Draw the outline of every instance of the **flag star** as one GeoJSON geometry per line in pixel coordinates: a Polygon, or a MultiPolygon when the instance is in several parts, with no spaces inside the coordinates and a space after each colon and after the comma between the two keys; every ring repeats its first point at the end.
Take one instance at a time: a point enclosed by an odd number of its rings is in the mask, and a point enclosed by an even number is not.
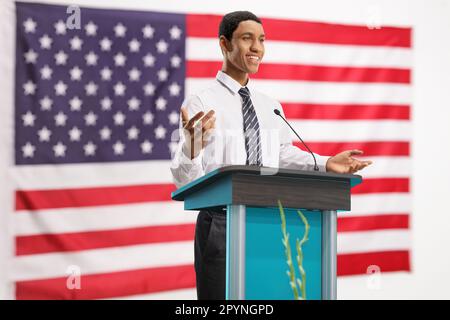
{"type": "Polygon", "coordinates": [[[27,95],[33,95],[35,92],[36,88],[36,84],[35,84],[30,80],[28,80],[23,86],[24,90],[24,94],[27,95]]]}
{"type": "Polygon", "coordinates": [[[153,123],[154,116],[153,115],[151,112],[145,112],[147,113],[143,114],[143,121],[144,125],[149,125],[153,123]]]}
{"type": "Polygon", "coordinates": [[[154,130],[156,139],[164,139],[166,134],[166,129],[161,125],[160,125],[154,130]]]}
{"type": "Polygon", "coordinates": [[[113,116],[115,126],[116,125],[123,125],[125,120],[125,115],[121,112],[120,111],[118,112],[113,116]]]}
{"type": "Polygon", "coordinates": [[[134,69],[131,69],[128,73],[130,81],[139,81],[141,74],[141,72],[136,68],[132,68],[134,69]]]}
{"type": "Polygon", "coordinates": [[[95,126],[97,118],[97,115],[91,111],[87,114],[86,114],[84,118],[85,120],[86,126],[95,126]]]}
{"type": "Polygon", "coordinates": [[[36,29],[37,24],[33,19],[29,18],[23,22],[23,25],[26,33],[34,33],[36,29]]]}
{"type": "Polygon", "coordinates": [[[149,39],[153,38],[153,37],[155,30],[151,25],[147,25],[142,29],[143,35],[143,36],[145,39],[149,39]]]}
{"type": "Polygon", "coordinates": [[[36,63],[36,58],[37,60],[38,54],[32,49],[31,49],[24,54],[24,55],[26,63],[36,63]]]}
{"type": "Polygon", "coordinates": [[[127,101],[129,108],[129,110],[133,111],[134,110],[138,110],[141,103],[141,101],[135,97],[133,97],[127,101]]]}
{"type": "Polygon", "coordinates": [[[55,155],[55,157],[61,157],[65,156],[66,146],[60,142],[57,143],[57,144],[53,146],[53,150],[55,155]]]}
{"type": "Polygon", "coordinates": [[[146,96],[153,96],[156,88],[155,87],[151,82],[148,82],[148,83],[144,85],[143,90],[144,88],[144,92],[146,96]]]}
{"type": "Polygon", "coordinates": [[[81,50],[81,49],[83,42],[78,36],[74,36],[70,41],[71,50],[77,50],[77,51],[81,50]]]}
{"type": "Polygon", "coordinates": [[[55,59],[56,65],[66,65],[68,56],[66,53],[60,50],[57,54],[56,53],[54,57],[55,59]]]}
{"type": "Polygon", "coordinates": [[[105,97],[100,101],[102,110],[109,110],[111,109],[112,101],[109,97],[105,97]]]}
{"type": "Polygon", "coordinates": [[[120,82],[118,82],[113,88],[116,96],[123,96],[125,92],[126,88],[126,86],[120,82]]]}
{"type": "Polygon", "coordinates": [[[110,68],[106,67],[104,67],[100,72],[102,80],[107,81],[111,80],[112,70],[110,68]]]}
{"type": "Polygon", "coordinates": [[[178,96],[180,93],[181,88],[177,83],[173,82],[168,88],[170,92],[170,95],[173,96],[178,96]]]}
{"type": "Polygon", "coordinates": [[[139,134],[139,130],[134,126],[132,127],[127,130],[128,138],[130,140],[135,140],[137,139],[139,134]]]}
{"type": "Polygon", "coordinates": [[[116,66],[124,66],[127,58],[123,54],[119,52],[119,53],[115,55],[113,59],[114,59],[114,62],[116,66]]]}
{"type": "Polygon", "coordinates": [[[124,37],[127,29],[126,28],[122,23],[117,24],[114,28],[115,36],[118,37],[124,37]]]}
{"type": "Polygon", "coordinates": [[[51,79],[52,74],[53,70],[47,65],[44,66],[44,67],[40,69],[41,77],[42,79],[47,80],[51,79]]]}
{"type": "Polygon", "coordinates": [[[180,38],[182,31],[178,26],[172,26],[170,30],[169,29],[170,36],[172,40],[176,40],[180,39],[180,38]]]}
{"type": "Polygon", "coordinates": [[[94,156],[96,151],[97,147],[92,141],[89,141],[88,143],[83,146],[85,154],[85,156],[94,156]]]}
{"type": "Polygon", "coordinates": [[[74,81],[80,81],[82,76],[83,72],[78,66],[74,66],[69,72],[70,72],[71,80],[74,81]]]}
{"type": "Polygon", "coordinates": [[[55,32],[58,35],[65,35],[66,33],[66,24],[61,20],[58,21],[58,22],[54,24],[55,32]]]}
{"type": "Polygon", "coordinates": [[[122,155],[124,152],[125,146],[122,142],[118,141],[113,145],[114,153],[117,155],[122,155]]]}
{"type": "Polygon", "coordinates": [[[155,105],[156,103],[156,108],[159,110],[164,110],[166,109],[167,101],[167,100],[162,97],[160,97],[156,100],[155,105]]]}
{"type": "Polygon", "coordinates": [[[152,152],[153,144],[151,143],[147,140],[144,141],[144,142],[140,144],[141,149],[142,153],[147,154],[148,154],[152,152]]]}
{"type": "Polygon", "coordinates": [[[64,126],[66,125],[67,117],[63,112],[60,112],[54,116],[56,126],[64,126]]]}
{"type": "Polygon", "coordinates": [[[75,126],[69,132],[70,140],[73,141],[80,141],[80,136],[81,138],[82,131],[80,130],[75,126]]]}
{"type": "Polygon", "coordinates": [[[176,151],[178,147],[178,143],[173,141],[169,143],[168,146],[170,150],[171,154],[174,154],[176,151]]]}
{"type": "Polygon", "coordinates": [[[112,41],[108,38],[104,37],[106,38],[103,38],[100,42],[101,50],[104,51],[110,51],[111,49],[112,41]]]}
{"type": "Polygon", "coordinates": [[[140,48],[141,44],[137,39],[133,38],[128,44],[130,52],[138,52],[140,48]]]}
{"type": "Polygon", "coordinates": [[[96,25],[91,21],[89,23],[85,25],[85,29],[87,37],[88,36],[96,36],[98,26],[96,25]]]}
{"type": "Polygon", "coordinates": [[[103,127],[99,132],[102,140],[109,140],[111,136],[111,130],[107,127],[103,127]]]}
{"type": "Polygon", "coordinates": [[[36,148],[31,143],[27,142],[24,146],[22,146],[23,157],[25,158],[30,157],[31,159],[34,155],[34,153],[36,148]]]}
{"type": "Polygon", "coordinates": [[[168,47],[168,43],[162,39],[160,40],[156,43],[156,45],[158,53],[167,53],[168,47]]]}
{"type": "Polygon", "coordinates": [[[85,56],[86,64],[89,66],[93,66],[97,65],[98,55],[97,55],[92,51],[91,51],[86,55],[85,56]]]}
{"type": "Polygon", "coordinates": [[[172,111],[169,115],[168,117],[169,119],[170,124],[174,125],[178,124],[179,119],[179,115],[176,111],[172,111]]]}
{"type": "Polygon", "coordinates": [[[67,86],[64,82],[60,81],[54,86],[54,88],[57,96],[58,95],[64,95],[66,94],[67,86]]]}
{"type": "Polygon", "coordinates": [[[35,114],[34,116],[29,110],[26,114],[22,115],[23,125],[26,126],[34,126],[34,122],[36,118],[35,114]]]}
{"type": "Polygon", "coordinates": [[[47,96],[44,97],[44,98],[40,100],[41,110],[50,110],[53,103],[52,99],[51,99],[47,96]]]}
{"type": "Polygon", "coordinates": [[[91,96],[96,95],[98,87],[94,82],[90,81],[86,86],[85,84],[85,88],[86,94],[87,96],[91,96]]]}
{"type": "Polygon", "coordinates": [[[151,54],[149,53],[143,57],[144,66],[147,67],[153,67],[155,62],[155,57],[151,54]]]}
{"type": "Polygon", "coordinates": [[[51,131],[47,129],[48,128],[44,126],[41,130],[38,131],[39,139],[39,141],[43,142],[44,141],[50,141],[51,131]]]}
{"type": "Polygon", "coordinates": [[[171,66],[174,68],[178,68],[181,64],[181,59],[178,55],[174,55],[171,59],[171,66]]]}
{"type": "Polygon", "coordinates": [[[164,68],[163,68],[159,70],[157,74],[159,81],[163,81],[167,80],[169,74],[167,70],[164,68]]]}
{"type": "Polygon", "coordinates": [[[40,45],[42,49],[50,49],[53,40],[46,34],[43,35],[45,36],[43,36],[39,39],[40,45]]]}
{"type": "Polygon", "coordinates": [[[81,110],[81,106],[83,102],[82,100],[77,97],[79,96],[74,96],[69,102],[71,111],[79,111],[81,110]]]}

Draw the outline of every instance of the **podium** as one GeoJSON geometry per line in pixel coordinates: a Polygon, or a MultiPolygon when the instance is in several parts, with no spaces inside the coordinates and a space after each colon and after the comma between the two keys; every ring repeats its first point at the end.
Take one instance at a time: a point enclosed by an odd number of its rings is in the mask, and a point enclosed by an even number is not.
{"type": "Polygon", "coordinates": [[[283,205],[286,217],[287,231],[290,235],[290,240],[297,277],[299,277],[298,267],[295,261],[295,239],[304,237],[304,225],[296,211],[301,210],[310,225],[309,239],[303,246],[303,267],[306,273],[306,299],[336,299],[337,241],[337,210],[349,211],[351,202],[351,188],[362,182],[361,176],[355,175],[249,166],[230,166],[217,169],[180,188],[172,193],[172,200],[183,201],[185,210],[219,209],[225,207],[227,220],[226,241],[226,299],[236,300],[251,299],[294,299],[287,272],[288,268],[282,238],[281,221],[278,200],[283,205]]]}

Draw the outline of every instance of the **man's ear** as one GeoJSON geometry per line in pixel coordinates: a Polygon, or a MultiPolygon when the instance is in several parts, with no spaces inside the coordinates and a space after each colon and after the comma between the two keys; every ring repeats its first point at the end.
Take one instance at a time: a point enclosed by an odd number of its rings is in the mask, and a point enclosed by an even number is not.
{"type": "Polygon", "coordinates": [[[221,48],[222,53],[224,53],[226,51],[232,51],[232,48],[231,43],[225,36],[221,35],[219,39],[219,43],[221,48]]]}

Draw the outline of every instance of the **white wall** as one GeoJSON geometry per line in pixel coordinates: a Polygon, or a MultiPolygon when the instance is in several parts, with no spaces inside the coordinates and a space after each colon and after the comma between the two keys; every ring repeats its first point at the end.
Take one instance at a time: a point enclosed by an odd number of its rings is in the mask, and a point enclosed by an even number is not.
{"type": "MultiPolygon", "coordinates": [[[[450,163],[450,0],[384,0],[380,1],[368,0],[300,0],[292,1],[278,0],[277,2],[256,0],[196,1],[154,0],[150,1],[134,0],[97,1],[103,6],[120,8],[221,14],[236,10],[249,10],[260,16],[290,18],[329,22],[365,24],[370,15],[378,11],[382,24],[398,26],[410,26],[414,27],[413,112],[413,173],[412,190],[414,199],[412,220],[413,236],[413,273],[390,273],[382,276],[379,290],[370,290],[366,276],[340,278],[338,282],[338,297],[342,299],[405,299],[450,298],[450,251],[448,247],[450,230],[450,209],[447,209],[446,200],[450,198],[450,172],[446,166],[450,163]]],[[[87,6],[92,4],[93,0],[63,1],[48,0],[47,3],[69,3],[87,6]]],[[[0,10],[0,21],[4,19],[5,10],[0,10]]],[[[12,7],[12,0],[0,0],[4,3],[8,1],[8,7],[12,7]]]]}

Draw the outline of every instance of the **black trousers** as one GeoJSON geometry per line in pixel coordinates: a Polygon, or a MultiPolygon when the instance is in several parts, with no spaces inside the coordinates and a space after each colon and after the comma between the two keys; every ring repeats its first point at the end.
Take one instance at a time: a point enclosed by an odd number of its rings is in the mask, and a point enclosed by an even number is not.
{"type": "Polygon", "coordinates": [[[201,210],[198,215],[195,232],[195,264],[196,278],[197,296],[199,300],[204,300],[208,299],[221,300],[225,300],[226,258],[226,216],[225,211],[221,211],[201,210]]]}

